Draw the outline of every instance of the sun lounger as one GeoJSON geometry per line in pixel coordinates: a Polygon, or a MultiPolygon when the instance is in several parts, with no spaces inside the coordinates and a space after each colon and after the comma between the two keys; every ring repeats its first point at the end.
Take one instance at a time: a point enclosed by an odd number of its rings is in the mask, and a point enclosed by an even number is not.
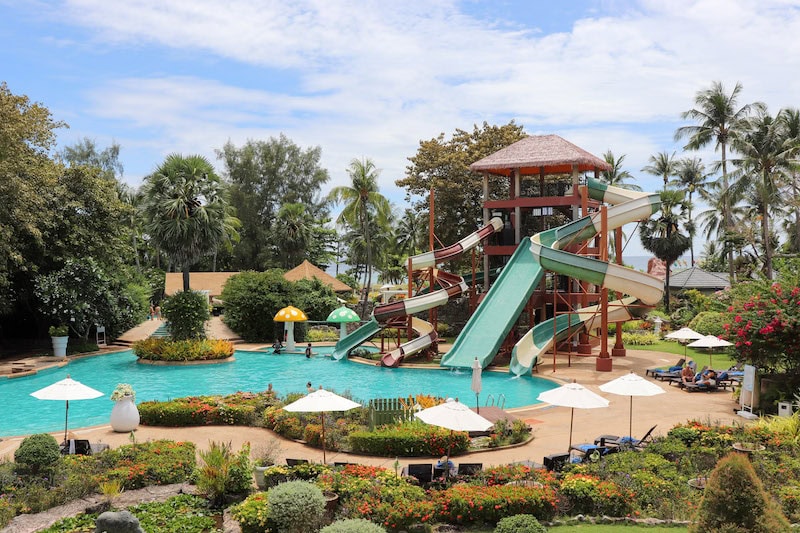
{"type": "Polygon", "coordinates": [[[620,436],[604,434],[597,437],[594,441],[595,445],[612,448],[629,447],[627,448],[639,449],[652,440],[652,433],[658,425],[653,425],[641,439],[636,439],[630,436],[618,437],[620,436]]]}
{"type": "Polygon", "coordinates": [[[303,459],[294,459],[288,458],[287,457],[286,462],[288,466],[296,466],[300,464],[306,464],[310,461],[303,459]]]}
{"type": "Polygon", "coordinates": [[[482,463],[459,463],[458,466],[457,475],[475,475],[481,472],[483,467],[482,463]]]}
{"type": "Polygon", "coordinates": [[[676,364],[666,369],[661,368],[659,367],[646,369],[646,375],[652,375],[657,378],[659,375],[672,373],[677,372],[679,374],[685,362],[685,358],[680,358],[676,364]]]}
{"type": "Polygon", "coordinates": [[[433,477],[433,464],[409,464],[407,468],[407,474],[412,477],[416,478],[421,485],[432,483],[433,477]]]}

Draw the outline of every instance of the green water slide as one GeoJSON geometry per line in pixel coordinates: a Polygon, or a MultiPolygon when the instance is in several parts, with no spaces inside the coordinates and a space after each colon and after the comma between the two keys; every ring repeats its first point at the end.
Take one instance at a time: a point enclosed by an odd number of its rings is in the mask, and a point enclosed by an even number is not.
{"type": "Polygon", "coordinates": [[[371,338],[381,330],[380,324],[372,316],[371,320],[361,326],[353,332],[338,341],[331,356],[337,360],[347,357],[349,351],[357,347],[371,338]]]}
{"type": "Polygon", "coordinates": [[[522,241],[503,269],[495,282],[471,317],[451,348],[442,358],[441,366],[452,367],[471,368],[473,360],[476,356],[483,367],[487,366],[497,353],[502,343],[538,284],[544,271],[530,252],[530,240],[527,236],[522,241]]]}

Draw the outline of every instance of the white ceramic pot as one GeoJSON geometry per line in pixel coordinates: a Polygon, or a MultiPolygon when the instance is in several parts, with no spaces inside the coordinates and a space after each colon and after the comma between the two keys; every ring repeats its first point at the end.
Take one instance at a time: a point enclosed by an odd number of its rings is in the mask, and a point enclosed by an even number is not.
{"type": "Polygon", "coordinates": [[[67,336],[62,336],[58,337],[51,337],[52,345],[55,357],[66,357],[66,350],[69,337],[67,336]]]}
{"type": "Polygon", "coordinates": [[[138,410],[131,396],[126,396],[116,402],[112,410],[110,418],[110,423],[114,432],[129,432],[134,430],[139,426],[140,416],[138,410]]]}

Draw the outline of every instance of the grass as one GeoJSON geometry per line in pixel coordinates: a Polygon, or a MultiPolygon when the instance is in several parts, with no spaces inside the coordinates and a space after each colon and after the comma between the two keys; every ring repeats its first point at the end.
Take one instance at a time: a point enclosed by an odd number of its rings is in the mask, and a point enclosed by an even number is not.
{"type": "Polygon", "coordinates": [[[678,526],[645,526],[633,525],[611,524],[582,524],[569,526],[551,527],[547,530],[557,533],[569,533],[573,532],[588,533],[615,533],[622,530],[626,533],[647,533],[657,531],[668,532],[683,532],[688,531],[688,527],[678,526]]]}
{"type": "Polygon", "coordinates": [[[700,367],[708,364],[711,368],[718,369],[726,369],[736,364],[730,353],[725,351],[717,351],[710,353],[706,350],[699,350],[687,347],[675,341],[663,340],[652,345],[642,346],[636,346],[626,345],[627,350],[643,350],[674,354],[680,357],[684,357],[684,349],[687,360],[692,359],[696,361],[700,367]]]}

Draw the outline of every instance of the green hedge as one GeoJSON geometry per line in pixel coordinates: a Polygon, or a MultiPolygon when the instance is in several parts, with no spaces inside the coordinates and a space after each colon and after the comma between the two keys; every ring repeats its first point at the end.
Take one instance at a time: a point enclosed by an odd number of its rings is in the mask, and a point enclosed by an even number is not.
{"type": "Polygon", "coordinates": [[[392,457],[397,456],[439,456],[447,454],[454,455],[466,452],[470,444],[469,435],[465,432],[453,432],[418,422],[410,422],[398,426],[390,427],[382,427],[372,431],[356,431],[350,434],[349,439],[351,448],[354,453],[392,457]]]}
{"type": "Polygon", "coordinates": [[[174,341],[162,338],[149,338],[134,343],[133,351],[136,356],[141,359],[156,361],[181,362],[225,359],[232,356],[234,352],[233,344],[229,341],[218,339],[186,340],[174,341]]]}
{"type": "Polygon", "coordinates": [[[240,392],[226,396],[211,396],[189,397],[166,401],[151,401],[138,404],[141,423],[145,425],[175,427],[206,425],[229,425],[262,426],[262,411],[276,402],[275,393],[269,392],[253,393],[240,392]]]}

